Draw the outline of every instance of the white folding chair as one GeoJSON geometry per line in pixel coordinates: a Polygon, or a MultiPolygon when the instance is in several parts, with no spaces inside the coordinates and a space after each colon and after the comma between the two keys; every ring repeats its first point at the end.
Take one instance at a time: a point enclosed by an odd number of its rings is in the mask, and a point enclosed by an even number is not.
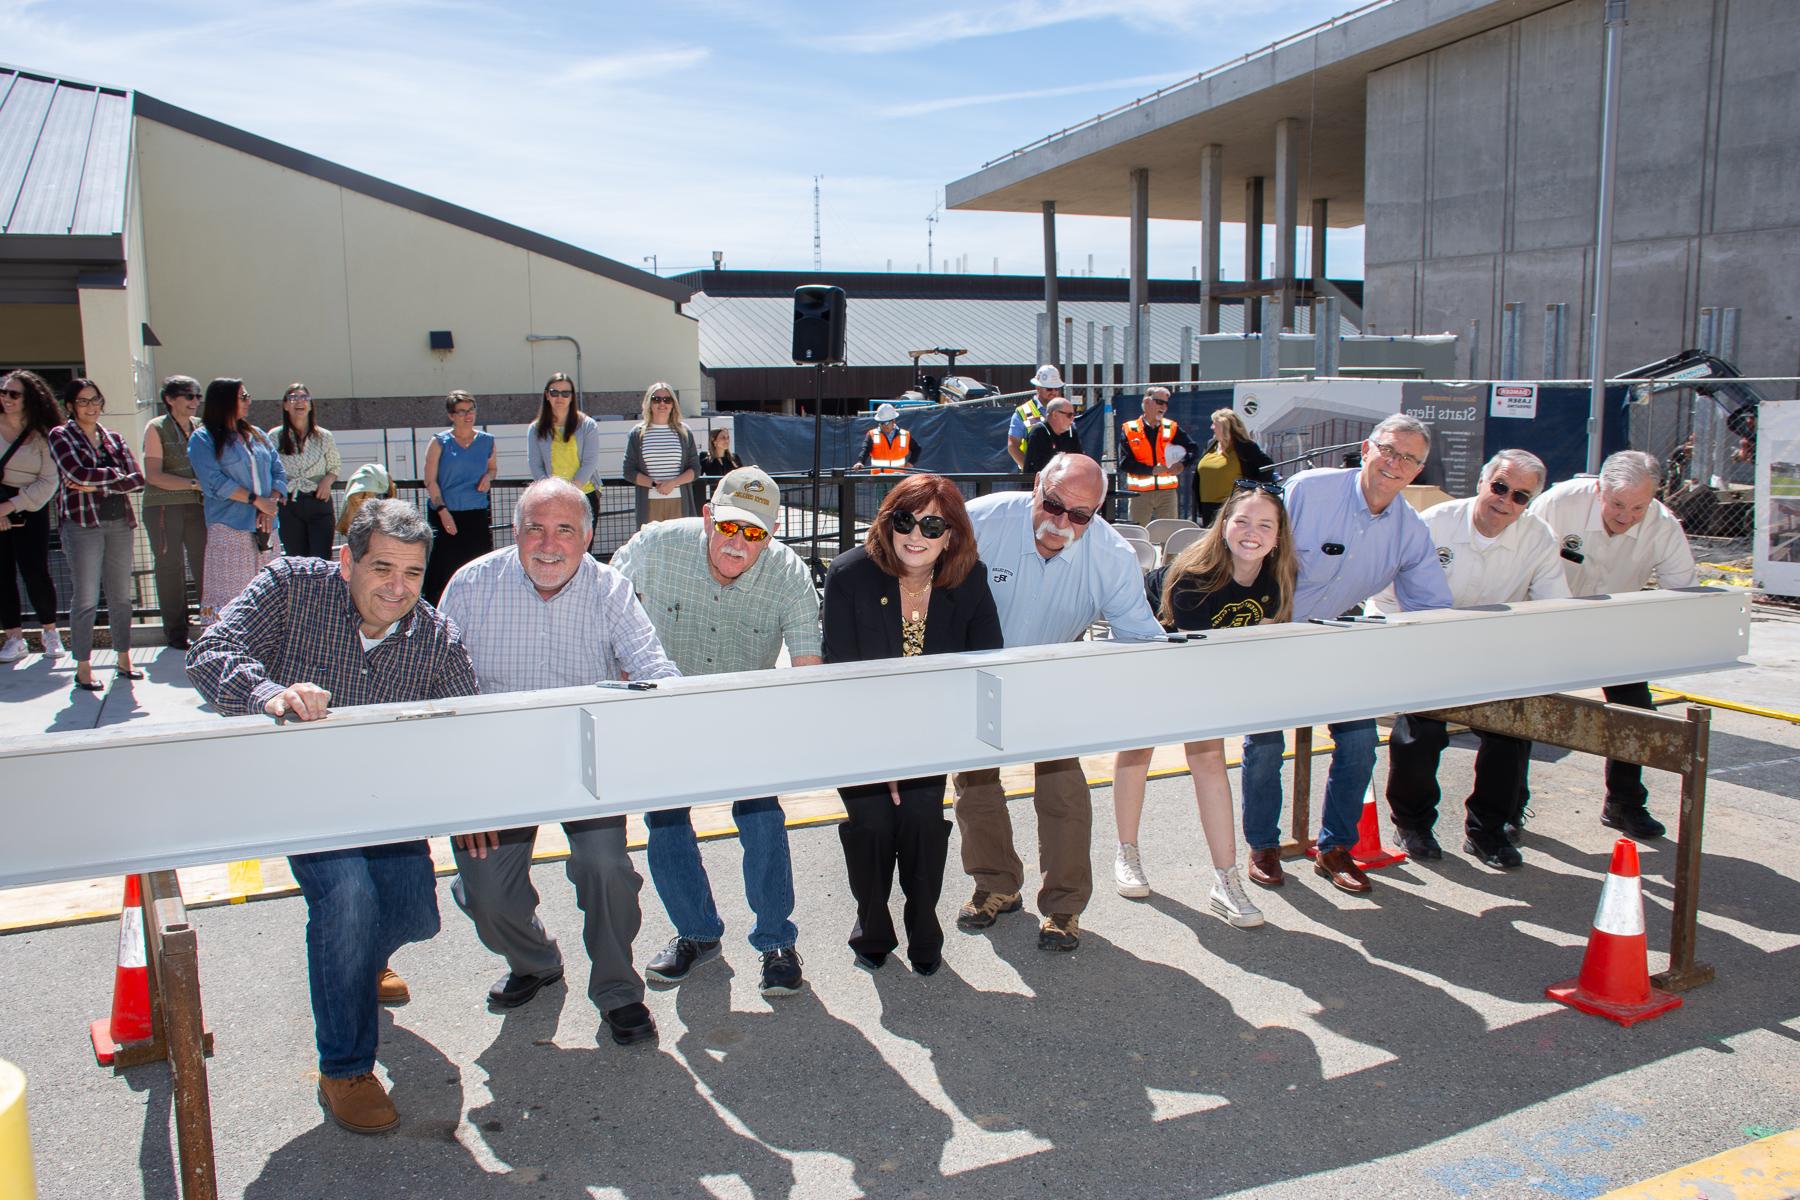
{"type": "Polygon", "coordinates": [[[1148,540],[1136,537],[1127,537],[1126,540],[1136,553],[1140,568],[1147,572],[1155,568],[1157,564],[1157,550],[1148,540]]]}
{"type": "Polygon", "coordinates": [[[1197,528],[1197,522],[1183,518],[1159,518],[1151,521],[1146,530],[1146,536],[1153,546],[1163,546],[1170,536],[1179,530],[1197,528]]]}
{"type": "Polygon", "coordinates": [[[1143,540],[1150,540],[1145,527],[1132,523],[1119,522],[1121,523],[1112,523],[1112,528],[1122,536],[1128,539],[1136,538],[1143,540]]]}
{"type": "Polygon", "coordinates": [[[1176,530],[1170,534],[1162,547],[1162,562],[1169,562],[1183,549],[1202,538],[1206,531],[1200,527],[1190,525],[1190,527],[1176,530]]]}

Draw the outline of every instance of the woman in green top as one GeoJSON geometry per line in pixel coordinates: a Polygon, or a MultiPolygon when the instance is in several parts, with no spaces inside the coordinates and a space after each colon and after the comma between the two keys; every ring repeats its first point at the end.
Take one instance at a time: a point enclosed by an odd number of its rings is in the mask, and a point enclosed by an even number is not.
{"type": "Polygon", "coordinates": [[[1269,470],[1273,462],[1251,438],[1241,418],[1232,408],[1220,408],[1211,414],[1213,437],[1197,461],[1194,479],[1195,497],[1195,520],[1203,525],[1210,523],[1222,504],[1230,497],[1238,480],[1247,479],[1258,482],[1276,482],[1269,470]]]}
{"type": "Polygon", "coordinates": [[[143,521],[154,562],[154,572],[164,638],[168,645],[180,650],[188,647],[190,630],[187,579],[191,575],[196,596],[202,589],[207,536],[201,489],[187,455],[188,441],[197,427],[202,391],[198,381],[183,374],[168,377],[160,389],[164,413],[147,423],[142,448],[146,484],[142,501],[143,521]]]}

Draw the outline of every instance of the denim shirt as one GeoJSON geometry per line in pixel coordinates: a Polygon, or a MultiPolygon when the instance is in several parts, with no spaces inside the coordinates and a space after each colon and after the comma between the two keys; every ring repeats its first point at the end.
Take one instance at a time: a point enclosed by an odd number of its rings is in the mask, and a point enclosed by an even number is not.
{"type": "Polygon", "coordinates": [[[193,432],[188,445],[188,457],[196,478],[201,485],[206,523],[222,525],[245,532],[254,531],[256,515],[254,504],[230,499],[236,489],[243,488],[253,496],[284,495],[286,491],[286,475],[273,443],[259,434],[253,435],[248,442],[241,436],[233,438],[221,456],[215,455],[212,435],[202,424],[193,432]]]}

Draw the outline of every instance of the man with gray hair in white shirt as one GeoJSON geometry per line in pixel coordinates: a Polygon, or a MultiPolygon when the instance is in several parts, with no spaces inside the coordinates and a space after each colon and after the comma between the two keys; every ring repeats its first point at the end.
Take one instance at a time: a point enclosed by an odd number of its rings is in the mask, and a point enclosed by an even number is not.
{"type": "MultiPolygon", "coordinates": [[[[438,608],[457,625],[484,694],[592,685],[623,678],[649,680],[677,676],[628,580],[587,553],[592,537],[592,513],[583,493],[564,478],[550,477],[530,485],[518,501],[514,544],[468,562],[450,579],[438,608]]],[[[632,964],[632,944],[641,924],[640,877],[627,853],[624,815],[563,822],[571,851],[565,867],[584,915],[583,939],[592,966],[588,990],[614,1042],[623,1045],[654,1040],[656,1028],[643,999],[644,983],[632,964]]],[[[460,835],[452,840],[459,873],[451,894],[473,922],[483,944],[506,959],[510,971],[489,989],[488,1000],[496,1009],[518,1007],[563,976],[563,957],[535,914],[539,897],[529,878],[536,826],[460,835]]]]}

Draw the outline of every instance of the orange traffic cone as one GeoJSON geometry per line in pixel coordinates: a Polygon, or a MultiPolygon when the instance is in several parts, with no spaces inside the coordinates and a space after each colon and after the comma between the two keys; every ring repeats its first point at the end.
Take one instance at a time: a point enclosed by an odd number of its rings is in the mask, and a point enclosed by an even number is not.
{"type": "Polygon", "coordinates": [[[150,1039],[153,1032],[139,876],[126,876],[111,1015],[90,1023],[90,1034],[96,1059],[100,1066],[110,1066],[122,1044],[150,1039]]]}
{"type": "Polygon", "coordinates": [[[1621,838],[1615,844],[1610,870],[1602,892],[1579,976],[1547,988],[1546,996],[1591,1014],[1604,1016],[1626,1026],[1654,1017],[1683,1004],[1681,996],[1650,987],[1648,971],[1647,950],[1637,847],[1630,839],[1621,838]]]}
{"type": "MultiPolygon", "coordinates": [[[[1405,852],[1387,849],[1382,843],[1375,797],[1371,787],[1365,794],[1365,800],[1358,826],[1358,840],[1349,852],[1357,865],[1367,870],[1383,868],[1408,861],[1405,852]]],[[[1317,858],[1317,846],[1309,846],[1306,852],[1309,857],[1317,858]]]]}

